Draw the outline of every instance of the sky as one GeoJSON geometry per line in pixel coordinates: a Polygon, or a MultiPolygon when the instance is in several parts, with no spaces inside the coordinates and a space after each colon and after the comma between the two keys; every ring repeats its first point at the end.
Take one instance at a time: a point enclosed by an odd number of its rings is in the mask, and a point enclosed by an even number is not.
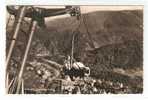
{"type": "MultiPolygon", "coordinates": [[[[139,5],[132,5],[130,6],[126,5],[128,6],[122,5],[103,5],[105,6],[101,5],[100,6],[98,5],[96,6],[80,6],[81,10],[82,13],[86,13],[95,11],[99,11],[110,10],[108,11],[112,10],[110,11],[121,10],[132,10],[139,9],[143,9],[143,6],[139,5]]],[[[52,9],[61,8],[66,8],[63,6],[34,6],[37,7],[49,8],[51,9],[54,8],[52,9]]]]}

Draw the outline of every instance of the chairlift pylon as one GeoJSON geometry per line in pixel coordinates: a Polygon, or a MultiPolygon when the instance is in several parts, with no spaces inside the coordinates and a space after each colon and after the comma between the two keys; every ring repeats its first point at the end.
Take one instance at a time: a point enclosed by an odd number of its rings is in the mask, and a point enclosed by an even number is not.
{"type": "Polygon", "coordinates": [[[69,7],[58,9],[48,9],[35,7],[29,6],[21,6],[17,9],[16,10],[15,6],[7,6],[7,10],[9,14],[16,16],[14,17],[19,17],[16,19],[18,23],[16,24],[16,28],[13,30],[15,30],[14,33],[15,31],[13,38],[14,38],[11,43],[10,48],[8,52],[8,54],[6,58],[6,71],[9,64],[9,61],[11,57],[16,41],[19,33],[22,22],[25,17],[31,18],[30,32],[29,32],[30,34],[27,46],[26,47],[25,53],[24,56],[21,67],[18,77],[17,84],[17,88],[16,93],[19,94],[20,92],[21,84],[22,82],[22,78],[23,72],[27,58],[29,51],[32,40],[34,33],[35,30],[37,25],[40,26],[40,27],[45,25],[44,17],[45,19],[45,17],[49,17],[53,16],[62,15],[68,13],[72,16],[78,16],[78,11],[72,9],[76,9],[75,8],[69,7]]]}

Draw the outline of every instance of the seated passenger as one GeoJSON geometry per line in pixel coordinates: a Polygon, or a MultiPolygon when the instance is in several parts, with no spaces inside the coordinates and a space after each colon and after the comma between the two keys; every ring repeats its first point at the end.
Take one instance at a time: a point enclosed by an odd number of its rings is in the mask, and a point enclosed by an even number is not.
{"type": "Polygon", "coordinates": [[[81,62],[74,62],[71,67],[70,60],[70,56],[68,56],[68,61],[67,59],[64,63],[63,71],[65,76],[68,75],[73,82],[75,76],[76,79],[77,77],[82,78],[84,78],[86,75],[88,77],[90,75],[90,71],[89,67],[87,67],[81,62]]]}

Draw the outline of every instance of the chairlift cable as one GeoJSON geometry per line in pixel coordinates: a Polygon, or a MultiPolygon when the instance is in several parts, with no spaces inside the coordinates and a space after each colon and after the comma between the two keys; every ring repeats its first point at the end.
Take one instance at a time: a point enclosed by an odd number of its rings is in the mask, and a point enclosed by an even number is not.
{"type": "Polygon", "coordinates": [[[74,47],[74,43],[75,35],[77,35],[73,32],[78,31],[78,29],[79,29],[81,24],[81,20],[80,19],[78,25],[72,33],[72,42],[71,55],[70,67],[72,67],[73,60],[74,58],[73,59],[74,47]]]}
{"type": "Polygon", "coordinates": [[[89,43],[93,49],[94,47],[95,49],[94,43],[93,45],[93,40],[91,34],[88,29],[86,22],[86,18],[84,14],[82,20],[84,24],[84,28],[85,27],[89,40],[89,43]]]}

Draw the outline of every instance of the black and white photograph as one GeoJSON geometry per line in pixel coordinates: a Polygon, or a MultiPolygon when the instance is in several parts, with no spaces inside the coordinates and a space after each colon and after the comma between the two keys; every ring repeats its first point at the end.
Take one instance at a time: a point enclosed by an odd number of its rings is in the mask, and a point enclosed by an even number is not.
{"type": "Polygon", "coordinates": [[[47,6],[27,5],[6,5],[6,46],[5,79],[5,88],[6,94],[79,94],[143,94],[143,24],[143,5],[71,5],[47,6]]]}

